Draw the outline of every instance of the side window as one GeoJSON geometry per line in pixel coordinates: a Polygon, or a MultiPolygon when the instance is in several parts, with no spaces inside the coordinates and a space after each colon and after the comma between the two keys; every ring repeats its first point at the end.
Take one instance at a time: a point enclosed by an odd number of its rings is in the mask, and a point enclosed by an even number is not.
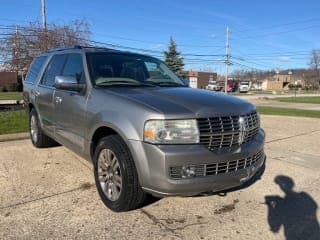
{"type": "Polygon", "coordinates": [[[35,59],[32,63],[27,74],[25,81],[26,82],[34,84],[37,79],[39,75],[39,73],[44,63],[47,58],[47,56],[36,57],[35,59]]]}
{"type": "Polygon", "coordinates": [[[76,54],[76,53],[74,54],[68,54],[67,62],[66,63],[63,70],[62,75],[65,76],[71,76],[76,78],[79,84],[80,83],[85,83],[84,68],[83,69],[82,55],[80,54],[76,54]]]}
{"type": "Polygon", "coordinates": [[[42,84],[49,86],[54,86],[55,78],[56,76],[61,75],[62,69],[64,65],[67,56],[65,55],[67,54],[60,54],[62,55],[57,55],[53,56],[45,72],[42,80],[42,84]]]}

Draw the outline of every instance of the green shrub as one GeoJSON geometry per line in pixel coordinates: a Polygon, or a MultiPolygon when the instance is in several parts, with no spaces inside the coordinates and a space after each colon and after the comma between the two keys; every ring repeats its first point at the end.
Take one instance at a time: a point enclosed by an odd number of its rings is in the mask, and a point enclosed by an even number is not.
{"type": "Polygon", "coordinates": [[[296,84],[289,84],[288,87],[291,91],[292,90],[302,88],[302,85],[300,84],[294,85],[296,84]]]}
{"type": "Polygon", "coordinates": [[[6,86],[3,86],[1,91],[4,92],[8,92],[8,90],[6,86]]]}

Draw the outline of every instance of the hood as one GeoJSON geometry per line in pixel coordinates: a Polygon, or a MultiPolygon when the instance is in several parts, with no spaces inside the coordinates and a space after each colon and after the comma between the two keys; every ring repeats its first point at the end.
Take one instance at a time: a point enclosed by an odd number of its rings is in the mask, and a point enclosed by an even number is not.
{"type": "Polygon", "coordinates": [[[129,100],[137,102],[144,106],[146,106],[164,114],[164,115],[173,117],[188,114],[197,117],[209,117],[227,115],[236,115],[248,113],[255,110],[255,106],[248,102],[232,96],[221,93],[184,87],[174,88],[157,88],[141,87],[137,88],[125,87],[119,87],[117,88],[109,88],[105,91],[110,91],[113,93],[129,100]]]}

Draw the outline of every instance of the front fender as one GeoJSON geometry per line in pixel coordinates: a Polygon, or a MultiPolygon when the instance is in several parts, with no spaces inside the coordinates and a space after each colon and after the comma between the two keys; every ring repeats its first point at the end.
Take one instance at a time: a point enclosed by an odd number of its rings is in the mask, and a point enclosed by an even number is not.
{"type": "Polygon", "coordinates": [[[140,131],[142,131],[143,130],[138,128],[140,127],[135,127],[133,123],[129,121],[127,117],[122,114],[118,114],[120,112],[109,110],[101,112],[100,112],[94,115],[90,120],[89,125],[90,127],[88,131],[88,136],[90,140],[91,140],[96,130],[101,127],[108,127],[112,129],[118,133],[123,139],[125,141],[132,140],[136,140],[140,141],[141,139],[141,135],[140,131]]]}
{"type": "Polygon", "coordinates": [[[94,134],[96,130],[102,127],[107,127],[112,129],[120,135],[125,142],[129,149],[132,157],[133,157],[138,174],[140,184],[143,179],[144,173],[143,169],[148,169],[148,163],[145,157],[140,157],[140,154],[144,155],[144,152],[137,153],[137,149],[135,149],[135,145],[137,142],[141,142],[141,138],[139,132],[140,131],[139,127],[135,127],[133,123],[129,121],[126,117],[119,113],[114,111],[103,111],[93,116],[90,122],[90,128],[88,134],[90,140],[87,147],[88,151],[91,148],[92,140],[94,134]],[[108,118],[108,121],[104,120],[108,118]]]}

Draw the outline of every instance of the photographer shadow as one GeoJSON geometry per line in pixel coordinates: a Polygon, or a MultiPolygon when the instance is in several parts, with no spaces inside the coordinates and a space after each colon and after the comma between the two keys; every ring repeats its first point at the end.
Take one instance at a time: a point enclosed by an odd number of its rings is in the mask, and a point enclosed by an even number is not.
{"type": "Polygon", "coordinates": [[[320,228],[316,213],[318,207],[317,204],[310,195],[305,192],[296,192],[293,190],[294,186],[294,182],[289,176],[277,176],[274,181],[286,195],[283,197],[276,195],[265,196],[265,202],[268,207],[268,221],[271,231],[275,233],[279,231],[282,225],[284,228],[284,233],[287,240],[305,239],[308,240],[320,240],[320,228]]]}

